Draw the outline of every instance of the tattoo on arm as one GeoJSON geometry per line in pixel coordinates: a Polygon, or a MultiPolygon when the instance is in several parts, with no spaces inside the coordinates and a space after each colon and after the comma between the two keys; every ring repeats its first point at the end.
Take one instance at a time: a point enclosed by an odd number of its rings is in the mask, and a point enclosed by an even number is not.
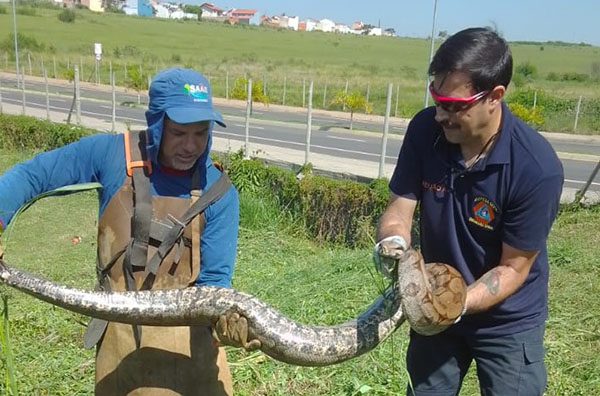
{"type": "Polygon", "coordinates": [[[481,279],[481,281],[486,287],[488,291],[492,296],[496,296],[499,293],[500,275],[496,269],[492,269],[489,273],[485,274],[481,279]]]}

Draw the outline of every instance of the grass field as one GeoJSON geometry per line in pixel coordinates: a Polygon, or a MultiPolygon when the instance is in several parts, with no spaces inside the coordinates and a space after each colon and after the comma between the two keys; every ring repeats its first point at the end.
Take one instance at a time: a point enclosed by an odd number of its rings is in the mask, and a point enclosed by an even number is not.
{"type": "MultiPolygon", "coordinates": [[[[298,220],[290,219],[276,207],[263,199],[242,195],[239,246],[233,284],[235,288],[254,294],[296,320],[310,324],[329,325],[343,322],[361,312],[378,294],[382,282],[371,272],[370,249],[349,249],[338,246],[316,244],[306,237],[298,220]]],[[[600,309],[597,304],[600,291],[600,270],[598,266],[600,206],[587,209],[563,210],[552,230],[549,242],[549,255],[551,263],[550,294],[550,317],[547,323],[546,341],[549,378],[547,396],[573,395],[587,396],[600,394],[600,358],[600,309]]],[[[16,379],[20,395],[93,395],[94,352],[82,349],[82,336],[87,319],[27,296],[1,285],[0,294],[9,296],[9,315],[16,379]]],[[[229,349],[229,356],[236,394],[242,396],[333,395],[337,396],[402,394],[407,380],[404,364],[404,355],[407,344],[407,328],[404,324],[394,335],[369,354],[339,365],[321,368],[301,368],[274,361],[259,352],[250,353],[229,349]]],[[[61,283],[88,289],[93,287],[96,242],[97,204],[94,192],[42,200],[22,216],[16,224],[7,247],[7,260],[15,266],[61,283]],[[72,236],[81,236],[81,243],[71,243],[72,236]]],[[[0,174],[14,162],[24,159],[25,155],[0,151],[0,174]]],[[[462,395],[478,395],[476,378],[472,369],[467,376],[462,395]]],[[[0,378],[5,378],[6,367],[4,359],[0,364],[0,378]]],[[[0,394],[9,394],[1,383],[0,394]]]]}
{"type": "MultiPolygon", "coordinates": [[[[138,68],[141,64],[143,76],[152,75],[162,68],[175,65],[193,67],[210,76],[216,96],[225,96],[227,78],[230,90],[236,77],[250,76],[263,82],[272,103],[282,103],[285,79],[286,105],[303,105],[303,91],[307,92],[308,81],[315,80],[314,107],[334,108],[330,102],[336,92],[343,91],[348,81],[348,90],[368,94],[376,114],[384,114],[387,83],[395,84],[392,115],[410,117],[423,106],[425,78],[429,52],[429,40],[413,38],[374,37],[307,32],[296,32],[257,27],[228,26],[220,23],[169,20],[128,16],[112,13],[98,14],[79,9],[74,23],[60,22],[56,17],[58,10],[36,8],[33,15],[18,15],[18,31],[44,48],[28,49],[25,39],[21,44],[20,61],[28,74],[30,58],[32,74],[40,75],[42,57],[50,76],[54,74],[53,56],[57,63],[57,76],[64,75],[68,65],[79,64],[83,66],[83,79],[95,82],[93,44],[100,41],[103,45],[103,59],[100,65],[100,78],[108,84],[109,66],[111,62],[117,83],[124,84],[131,76],[124,66],[138,68]],[[396,91],[399,99],[396,107],[396,91]]],[[[529,62],[537,69],[537,77],[522,83],[524,87],[546,91],[561,97],[591,99],[600,97],[600,48],[591,46],[514,43],[512,48],[516,65],[529,62]],[[591,77],[590,81],[547,81],[544,77],[551,73],[580,73],[591,77]]],[[[0,68],[10,71],[14,70],[12,42],[9,35],[12,31],[12,17],[8,5],[5,14],[0,13],[0,68]]],[[[573,127],[574,111],[559,117],[570,122],[551,121],[550,130],[569,130],[573,127]]],[[[596,130],[596,124],[587,121],[583,113],[578,127],[583,132],[596,130]]]]}

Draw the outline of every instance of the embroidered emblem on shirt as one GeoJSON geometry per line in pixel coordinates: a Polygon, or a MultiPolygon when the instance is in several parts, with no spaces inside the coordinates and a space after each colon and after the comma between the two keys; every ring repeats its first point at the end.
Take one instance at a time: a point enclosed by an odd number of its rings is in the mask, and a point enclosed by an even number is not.
{"type": "Polygon", "coordinates": [[[484,197],[477,197],[474,199],[473,212],[473,216],[469,217],[468,221],[484,228],[491,230],[494,228],[491,224],[496,217],[497,208],[495,204],[488,199],[484,197]]]}

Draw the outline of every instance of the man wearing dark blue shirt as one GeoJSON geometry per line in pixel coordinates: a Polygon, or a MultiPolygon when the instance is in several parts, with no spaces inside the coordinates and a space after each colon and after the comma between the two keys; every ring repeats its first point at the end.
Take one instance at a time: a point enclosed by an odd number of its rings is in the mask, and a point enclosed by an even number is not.
{"type": "Polygon", "coordinates": [[[410,244],[411,226],[415,209],[420,205],[420,246],[425,262],[444,262],[458,269],[469,286],[464,314],[455,325],[435,336],[421,336],[412,330],[407,355],[407,366],[412,385],[407,390],[408,395],[457,395],[471,362],[475,360],[482,395],[541,395],[544,391],[546,380],[543,340],[545,320],[548,314],[548,265],[546,240],[558,209],[563,180],[562,166],[550,144],[539,134],[512,114],[503,100],[512,75],[512,56],[505,41],[489,29],[474,28],[461,31],[446,40],[435,54],[429,69],[432,79],[429,89],[436,105],[419,112],[409,125],[390,184],[391,198],[377,230],[377,247],[385,243],[389,249],[375,249],[374,261],[383,270],[390,257],[382,257],[376,252],[406,250],[410,244]]]}

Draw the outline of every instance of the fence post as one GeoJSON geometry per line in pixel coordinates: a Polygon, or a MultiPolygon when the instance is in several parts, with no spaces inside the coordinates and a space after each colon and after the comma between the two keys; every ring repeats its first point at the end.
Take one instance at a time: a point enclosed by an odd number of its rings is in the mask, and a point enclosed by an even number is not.
{"type": "Polygon", "coordinates": [[[225,96],[226,100],[229,100],[229,74],[227,69],[226,71],[225,88],[225,96]]]}
{"type": "Polygon", "coordinates": [[[534,91],[534,95],[533,108],[534,109],[536,108],[537,100],[537,91],[534,91]]]}
{"type": "Polygon", "coordinates": [[[95,72],[94,70],[95,76],[95,82],[97,86],[99,83],[99,62],[97,58],[95,60],[95,72]]]}
{"type": "Polygon", "coordinates": [[[286,92],[287,80],[287,76],[284,76],[283,87],[283,92],[282,105],[285,106],[286,92]]]}
{"type": "Polygon", "coordinates": [[[313,82],[311,79],[309,86],[308,100],[307,123],[306,139],[305,154],[305,165],[310,162],[310,147],[312,128],[312,109],[313,87],[313,82]]]}
{"type": "Polygon", "coordinates": [[[80,72],[77,66],[75,66],[74,73],[75,96],[76,112],[76,121],[79,126],[81,123],[81,110],[80,93],[79,86],[80,76],[80,72]]]}
{"type": "Polygon", "coordinates": [[[252,79],[249,77],[247,87],[247,105],[246,112],[245,135],[245,139],[244,156],[247,160],[249,157],[249,140],[250,118],[251,111],[252,91],[252,79]]]}
{"type": "Polygon", "coordinates": [[[53,78],[56,79],[57,77],[57,73],[56,60],[55,55],[53,55],[53,78]]]}
{"type": "Polygon", "coordinates": [[[397,85],[396,94],[396,98],[395,111],[395,115],[394,115],[397,119],[398,115],[398,111],[399,93],[399,84],[397,85]]]}
{"type": "Polygon", "coordinates": [[[326,104],[327,88],[327,83],[326,81],[324,86],[323,101],[323,109],[325,109],[327,108],[326,104]]]}
{"type": "Polygon", "coordinates": [[[22,67],[21,70],[21,78],[22,98],[22,114],[25,115],[26,115],[26,102],[25,83],[25,74],[24,67],[22,67]]]}
{"type": "Polygon", "coordinates": [[[44,67],[43,71],[43,75],[45,83],[46,103],[46,116],[47,120],[50,120],[50,104],[49,89],[47,75],[46,69],[44,67]]]}
{"type": "MultiPolygon", "coordinates": [[[[348,80],[346,80],[344,92],[347,96],[348,90],[349,83],[348,80]]],[[[343,111],[347,110],[346,109],[345,101],[344,100],[343,107],[343,111]]]]}
{"type": "Polygon", "coordinates": [[[600,169],[600,161],[599,161],[592,172],[592,173],[588,179],[582,190],[578,191],[576,194],[576,198],[575,203],[577,204],[582,201],[581,200],[585,198],[585,194],[586,194],[589,187],[595,178],[598,173],[600,169]]]}
{"type": "Polygon", "coordinates": [[[112,102],[112,106],[111,119],[112,127],[111,131],[114,133],[116,129],[116,102],[115,87],[114,74],[111,70],[111,82],[112,102]]]}
{"type": "Polygon", "coordinates": [[[582,96],[580,94],[578,101],[577,107],[576,109],[575,120],[573,130],[573,132],[576,132],[577,128],[581,105],[582,100],[582,96]]]}
{"type": "Polygon", "coordinates": [[[391,108],[391,100],[393,88],[393,84],[389,82],[387,92],[386,106],[384,126],[382,139],[381,152],[379,166],[378,178],[382,178],[384,175],[384,167],[387,148],[387,143],[389,127],[389,120],[391,108]]]}
{"type": "Polygon", "coordinates": [[[303,108],[306,107],[306,82],[305,78],[303,78],[303,82],[302,97],[302,106],[303,108]]]}

